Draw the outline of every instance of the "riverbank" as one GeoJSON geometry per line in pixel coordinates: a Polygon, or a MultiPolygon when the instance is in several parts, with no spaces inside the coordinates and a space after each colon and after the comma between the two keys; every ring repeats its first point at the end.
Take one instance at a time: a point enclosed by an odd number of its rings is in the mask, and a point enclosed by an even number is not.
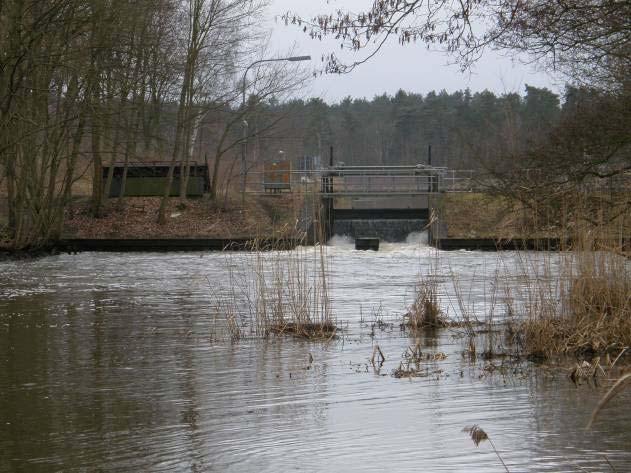
{"type": "Polygon", "coordinates": [[[631,215],[625,195],[591,193],[572,203],[550,201],[541,207],[528,207],[515,199],[481,193],[448,193],[436,200],[430,231],[430,244],[440,249],[449,250],[461,249],[494,251],[499,250],[561,250],[589,246],[609,248],[627,256],[631,255],[631,215]]]}
{"type": "Polygon", "coordinates": [[[287,194],[268,195],[247,195],[243,204],[239,195],[228,199],[225,206],[205,198],[183,200],[178,198],[170,198],[166,212],[167,222],[163,225],[158,224],[157,220],[160,201],[159,197],[127,197],[120,206],[117,199],[109,199],[105,205],[103,216],[99,218],[91,217],[88,199],[83,199],[75,202],[67,209],[62,239],[84,239],[88,240],[101,239],[119,240],[142,239],[215,239],[219,240],[250,239],[259,236],[263,238],[291,237],[295,235],[296,221],[302,209],[303,199],[298,196],[287,194]]]}
{"type": "MultiPolygon", "coordinates": [[[[0,258],[38,256],[58,251],[109,250],[118,246],[121,250],[133,251],[206,250],[251,247],[254,239],[298,241],[306,230],[303,218],[305,211],[304,195],[282,194],[246,195],[244,203],[237,193],[220,205],[206,197],[197,199],[170,199],[166,214],[167,222],[163,226],[157,223],[160,197],[127,197],[120,206],[118,199],[107,199],[101,218],[91,217],[89,197],[79,197],[67,208],[61,241],[44,249],[25,249],[17,253],[10,250],[10,240],[0,232],[0,258]]],[[[431,203],[434,210],[429,233],[429,244],[443,250],[555,250],[572,248],[577,240],[577,235],[586,235],[607,242],[607,246],[626,256],[631,255],[631,214],[608,207],[598,200],[584,216],[569,215],[558,211],[561,205],[552,205],[544,212],[526,208],[515,200],[482,193],[449,193],[441,196],[431,203]],[[615,218],[607,220],[616,211],[615,218]]],[[[0,208],[0,229],[6,225],[6,208],[0,208]]]]}
{"type": "MultiPolygon", "coordinates": [[[[0,232],[0,260],[35,258],[65,252],[92,251],[208,251],[280,248],[294,248],[301,234],[298,226],[304,203],[303,196],[286,194],[270,194],[266,195],[247,195],[243,203],[240,195],[230,196],[221,206],[205,197],[197,199],[170,198],[166,213],[167,221],[163,226],[157,223],[160,197],[129,197],[124,199],[121,205],[117,199],[107,199],[101,218],[94,218],[91,214],[89,197],[79,197],[66,208],[63,232],[60,239],[44,246],[14,250],[7,235],[0,232]]],[[[0,210],[0,230],[6,227],[6,208],[0,210]]]]}
{"type": "Polygon", "coordinates": [[[253,251],[286,250],[294,249],[301,241],[297,238],[278,237],[274,238],[165,238],[107,239],[102,238],[92,239],[82,238],[61,240],[55,245],[58,251],[73,253],[85,251],[147,252],[203,251],[253,251]]]}
{"type": "Polygon", "coordinates": [[[9,249],[5,246],[0,246],[0,262],[5,261],[30,260],[58,254],[62,251],[59,246],[55,245],[56,246],[48,246],[44,248],[30,248],[19,250],[15,250],[9,249]]]}

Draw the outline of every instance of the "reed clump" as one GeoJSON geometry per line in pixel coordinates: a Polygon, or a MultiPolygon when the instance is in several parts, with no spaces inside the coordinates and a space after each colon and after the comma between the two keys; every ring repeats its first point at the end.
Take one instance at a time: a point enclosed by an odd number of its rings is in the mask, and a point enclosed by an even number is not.
{"type": "Polygon", "coordinates": [[[438,300],[437,283],[431,278],[426,279],[421,279],[416,286],[416,289],[414,301],[407,312],[404,317],[404,325],[412,329],[445,327],[449,324],[447,318],[439,306],[438,300]]]}
{"type": "Polygon", "coordinates": [[[526,287],[526,316],[518,327],[523,347],[527,355],[544,358],[557,354],[596,354],[612,352],[631,345],[631,271],[629,263],[618,251],[602,248],[592,242],[589,246],[579,246],[566,253],[557,253],[560,262],[557,274],[552,274],[549,265],[543,265],[545,269],[541,272],[528,275],[526,287]]]}
{"type": "Polygon", "coordinates": [[[264,338],[274,334],[287,334],[308,339],[329,339],[335,337],[337,330],[330,305],[325,247],[321,245],[310,247],[300,246],[288,251],[281,245],[278,250],[270,241],[265,246],[254,244],[251,252],[228,253],[226,265],[229,270],[228,285],[212,292],[213,308],[216,316],[225,321],[224,325],[233,340],[248,337],[264,338]]]}

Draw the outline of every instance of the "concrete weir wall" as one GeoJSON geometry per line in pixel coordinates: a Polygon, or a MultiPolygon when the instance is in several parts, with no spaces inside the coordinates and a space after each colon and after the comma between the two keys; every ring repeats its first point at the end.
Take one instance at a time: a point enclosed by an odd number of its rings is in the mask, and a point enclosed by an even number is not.
{"type": "Polygon", "coordinates": [[[429,197],[424,195],[406,196],[380,196],[376,195],[369,197],[337,197],[325,201],[325,208],[328,208],[329,236],[336,235],[343,235],[355,238],[367,238],[376,237],[383,241],[393,242],[404,241],[410,233],[422,231],[427,224],[429,217],[429,197]]]}
{"type": "Polygon", "coordinates": [[[377,237],[383,241],[393,242],[404,241],[410,233],[422,231],[428,220],[420,219],[336,219],[333,223],[333,235],[346,235],[354,238],[361,237],[377,237]]]}

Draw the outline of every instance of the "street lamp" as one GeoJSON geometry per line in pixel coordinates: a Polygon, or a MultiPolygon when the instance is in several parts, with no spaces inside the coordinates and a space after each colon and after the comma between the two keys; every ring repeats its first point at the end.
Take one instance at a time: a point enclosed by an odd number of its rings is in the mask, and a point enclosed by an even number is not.
{"type": "MultiPolygon", "coordinates": [[[[243,76],[242,85],[242,107],[245,111],[246,101],[246,81],[249,70],[255,65],[268,62],[281,62],[285,61],[292,62],[306,61],[311,60],[311,56],[307,55],[302,56],[295,56],[283,58],[274,58],[258,60],[250,64],[246,69],[243,76]]],[[[242,124],[243,134],[242,152],[241,161],[241,183],[242,203],[245,197],[246,177],[246,162],[247,142],[248,124],[246,120],[243,120],[242,124]]]]}

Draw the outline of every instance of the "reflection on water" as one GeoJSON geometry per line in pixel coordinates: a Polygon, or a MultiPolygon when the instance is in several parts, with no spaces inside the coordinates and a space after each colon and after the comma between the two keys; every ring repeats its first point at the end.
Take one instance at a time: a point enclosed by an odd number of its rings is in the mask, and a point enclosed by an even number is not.
{"type": "MultiPolygon", "coordinates": [[[[247,340],[237,343],[210,341],[211,323],[208,283],[225,284],[227,258],[220,254],[86,254],[0,264],[0,471],[232,471],[236,472],[321,471],[504,471],[487,443],[476,448],[461,428],[479,423],[492,438],[511,471],[606,471],[605,454],[620,472],[631,469],[631,413],[625,408],[631,396],[624,394],[606,409],[592,432],[583,429],[603,389],[571,384],[562,371],[524,370],[491,373],[462,360],[463,342],[448,331],[424,335],[419,341],[426,352],[445,352],[447,359],[427,363],[434,376],[402,380],[390,376],[406,348],[417,343],[395,328],[376,332],[373,339],[359,321],[375,306],[394,319],[410,302],[419,271],[437,267],[456,276],[474,311],[488,307],[490,296],[481,281],[492,277],[498,268],[517,265],[517,255],[470,252],[438,253],[426,246],[421,234],[401,244],[385,244],[379,253],[354,251],[352,242],[337,238],[328,249],[334,312],[345,333],[343,338],[324,345],[279,337],[266,341],[247,340]],[[368,363],[374,342],[379,344],[388,359],[379,372],[368,363]]],[[[441,286],[443,303],[453,317],[463,309],[453,301],[454,289],[447,277],[441,286]]]]}

